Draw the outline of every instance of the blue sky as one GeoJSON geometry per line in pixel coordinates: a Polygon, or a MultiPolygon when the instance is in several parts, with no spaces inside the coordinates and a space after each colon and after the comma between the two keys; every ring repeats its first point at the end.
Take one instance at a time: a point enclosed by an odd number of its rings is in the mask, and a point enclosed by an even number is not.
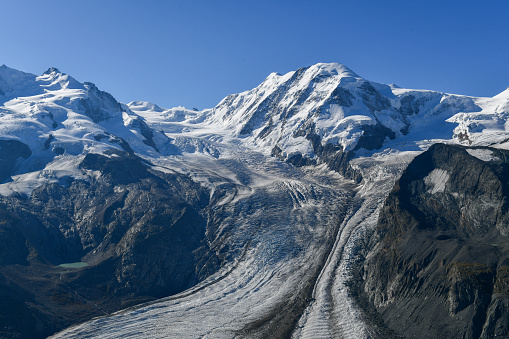
{"type": "Polygon", "coordinates": [[[477,96],[493,96],[509,87],[509,2],[496,0],[474,1],[373,1],[275,0],[241,1],[237,0],[133,1],[96,1],[18,0],[1,2],[1,26],[0,64],[39,75],[52,65],[82,81],[90,81],[123,102],[138,100],[150,101],[167,108],[177,106],[204,108],[213,107],[226,95],[250,89],[258,85],[272,72],[284,73],[319,62],[341,62],[366,79],[384,83],[395,83],[402,87],[428,89],[477,96]]]}

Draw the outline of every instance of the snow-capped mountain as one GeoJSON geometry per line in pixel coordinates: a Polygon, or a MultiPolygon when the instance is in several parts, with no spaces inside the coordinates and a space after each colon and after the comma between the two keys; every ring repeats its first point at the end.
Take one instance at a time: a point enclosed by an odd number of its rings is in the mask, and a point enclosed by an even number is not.
{"type": "MultiPolygon", "coordinates": [[[[500,105],[499,100],[504,101],[502,94],[490,100],[483,100],[471,97],[419,90],[408,90],[367,81],[341,64],[317,64],[284,75],[272,74],[259,86],[253,90],[228,96],[210,112],[210,120],[231,131],[237,137],[250,137],[254,143],[270,148],[276,147],[285,159],[298,155],[308,159],[320,158],[313,143],[317,139],[323,147],[328,144],[338,146],[344,151],[354,151],[362,148],[367,150],[380,149],[386,138],[394,139],[430,126],[436,127],[457,113],[482,112],[480,105],[485,106],[497,101],[501,111],[508,110],[500,105]]],[[[428,137],[448,139],[455,137],[451,132],[452,126],[435,131],[428,137]]],[[[476,132],[466,126],[457,130],[456,134],[476,132]]]]}
{"type": "MultiPolygon", "coordinates": [[[[190,143],[207,143],[215,138],[201,138],[208,133],[223,138],[236,138],[247,147],[252,147],[296,165],[314,165],[325,163],[342,174],[349,176],[345,160],[380,149],[392,139],[396,143],[406,142],[406,147],[417,146],[424,140],[449,140],[462,144],[487,146],[493,144],[501,144],[509,140],[507,117],[509,110],[509,95],[507,90],[492,98],[478,98],[420,90],[410,90],[366,81],[342,64],[318,64],[282,75],[273,73],[259,86],[252,90],[228,96],[214,108],[200,112],[183,108],[163,109],[154,104],[139,101],[123,105],[91,83],[81,83],[55,68],[49,68],[41,77],[8,68],[4,65],[0,67],[1,132],[0,138],[20,141],[26,144],[34,154],[22,164],[17,173],[29,173],[46,168],[53,172],[72,156],[115,149],[153,157],[178,153],[180,148],[190,151],[189,137],[184,141],[179,137],[196,135],[199,139],[190,143]]],[[[27,185],[27,178],[20,179],[20,185],[27,185]]],[[[68,173],[51,173],[57,177],[68,173]]],[[[21,187],[12,190],[22,191],[21,187]]]]}
{"type": "Polygon", "coordinates": [[[52,67],[40,77],[0,66],[0,214],[6,223],[0,225],[0,245],[13,250],[0,252],[0,285],[8,289],[11,301],[26,317],[17,319],[0,306],[7,323],[0,335],[46,336],[75,323],[146,301],[150,303],[70,328],[56,337],[108,337],[131,336],[141,333],[150,337],[360,337],[381,334],[351,293],[352,280],[360,260],[359,253],[376,227],[385,200],[410,161],[436,143],[463,145],[483,161],[489,161],[488,151],[477,146],[509,147],[509,90],[490,99],[403,88],[367,81],[341,64],[318,64],[283,75],[273,73],[255,89],[226,97],[214,108],[198,111],[180,107],[168,109],[140,100],[123,105],[91,83],[82,83],[52,67]],[[57,265],[78,262],[85,266],[62,268],[57,265]]]}
{"type": "Polygon", "coordinates": [[[153,132],[146,124],[142,118],[131,111],[126,105],[118,103],[111,95],[100,90],[92,83],[80,83],[70,76],[60,72],[55,68],[50,68],[40,77],[8,68],[4,65],[0,67],[0,119],[2,127],[0,138],[4,140],[15,140],[27,145],[32,154],[29,158],[18,164],[16,170],[8,175],[16,174],[12,180],[1,188],[3,194],[14,192],[30,193],[31,189],[49,181],[58,181],[59,177],[72,176],[81,177],[75,169],[79,158],[90,152],[102,153],[108,150],[120,150],[142,154],[156,154],[158,150],[156,142],[163,144],[168,140],[164,135],[153,132]]]}

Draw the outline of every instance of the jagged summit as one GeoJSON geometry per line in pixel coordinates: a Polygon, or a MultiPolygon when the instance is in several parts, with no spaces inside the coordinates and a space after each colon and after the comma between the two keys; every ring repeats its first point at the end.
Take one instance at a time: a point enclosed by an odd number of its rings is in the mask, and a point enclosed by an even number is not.
{"type": "Polygon", "coordinates": [[[9,67],[3,64],[0,68],[0,96],[7,97],[14,95],[17,91],[22,91],[25,95],[33,93],[36,91],[34,83],[37,75],[23,72],[9,67]]]}
{"type": "Polygon", "coordinates": [[[380,149],[391,140],[403,137],[416,149],[420,149],[420,141],[426,138],[446,140],[453,138],[459,142],[482,142],[485,146],[509,137],[509,132],[503,124],[506,120],[493,115],[508,112],[509,108],[503,94],[487,100],[483,99],[431,91],[404,89],[394,85],[386,85],[364,79],[346,66],[338,63],[319,63],[280,75],[273,73],[257,87],[251,90],[228,96],[209,112],[208,121],[257,146],[267,154],[271,154],[294,164],[303,165],[325,163],[345,174],[344,160],[362,152],[380,149]],[[482,130],[496,128],[492,136],[499,135],[496,139],[477,136],[482,130]],[[336,156],[332,157],[328,150],[344,154],[339,162],[336,156]],[[460,122],[461,127],[443,123],[445,119],[449,122],[460,122]],[[493,121],[487,121],[483,118],[492,115],[493,121]]]}
{"type": "Polygon", "coordinates": [[[61,73],[59,69],[55,67],[51,67],[42,74],[44,75],[48,75],[54,73],[61,73]]]}
{"type": "Polygon", "coordinates": [[[10,67],[4,64],[0,67],[0,77],[4,79],[6,81],[12,82],[13,81],[19,80],[23,80],[27,77],[35,78],[36,76],[33,74],[27,73],[10,67]]]}
{"type": "Polygon", "coordinates": [[[0,140],[19,140],[32,154],[11,166],[4,176],[21,175],[42,170],[51,173],[51,178],[42,175],[0,184],[0,195],[9,195],[16,192],[29,194],[36,187],[49,181],[56,180],[62,176],[81,177],[74,165],[60,171],[72,157],[79,157],[89,152],[101,154],[106,151],[116,150],[139,154],[157,152],[158,148],[155,143],[160,139],[163,144],[167,139],[161,134],[154,135],[143,119],[108,93],[100,90],[92,83],[82,83],[54,67],[50,68],[40,76],[22,72],[6,67],[0,67],[0,123],[3,129],[0,133],[0,140]]]}
{"type": "Polygon", "coordinates": [[[274,72],[269,75],[265,81],[268,79],[287,77],[297,72],[298,73],[306,72],[310,78],[319,77],[335,76],[348,77],[360,78],[360,76],[343,64],[339,63],[318,63],[310,66],[300,68],[296,71],[292,71],[285,74],[274,72]]]}
{"type": "Polygon", "coordinates": [[[20,72],[22,71],[19,71],[6,65],[7,64],[2,64],[0,67],[0,69],[4,70],[8,69],[10,70],[14,70],[20,72]]]}

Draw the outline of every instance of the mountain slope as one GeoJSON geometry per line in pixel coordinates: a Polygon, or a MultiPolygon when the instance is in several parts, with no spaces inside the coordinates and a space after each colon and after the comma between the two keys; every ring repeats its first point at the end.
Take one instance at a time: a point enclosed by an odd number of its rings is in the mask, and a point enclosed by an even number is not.
{"type": "Polygon", "coordinates": [[[508,152],[491,148],[468,148],[436,144],[412,161],[402,175],[382,207],[375,233],[372,238],[363,271],[363,293],[376,308],[384,323],[395,332],[406,337],[490,338],[509,335],[507,306],[509,302],[508,267],[509,262],[507,241],[508,231],[508,152]]]}
{"type": "Polygon", "coordinates": [[[0,308],[2,319],[2,336],[44,337],[73,323],[144,301],[176,293],[192,286],[218,268],[215,257],[204,242],[206,221],[201,213],[209,202],[209,192],[187,176],[167,168],[156,168],[139,155],[160,154],[155,142],[168,143],[168,138],[150,129],[144,120],[91,83],[82,84],[53,68],[38,77],[1,66],[0,73],[2,79],[0,152],[1,164],[0,205],[2,210],[0,270],[2,288],[8,291],[8,302],[0,308]],[[11,313],[12,306],[18,311],[11,313]]]}
{"type": "MultiPolygon", "coordinates": [[[[301,167],[291,169],[294,175],[302,170],[310,178],[319,178],[319,184],[335,191],[351,191],[346,201],[335,203],[337,212],[344,211],[333,245],[314,284],[313,290],[297,323],[290,319],[298,309],[283,308],[292,304],[288,295],[301,295],[296,291],[306,291],[295,281],[284,277],[288,275],[274,255],[287,246],[295,236],[289,231],[313,225],[295,220],[278,237],[277,245],[265,238],[264,242],[274,244],[270,252],[248,251],[226,276],[220,275],[186,292],[138,310],[129,311],[72,328],[59,335],[79,337],[92,334],[101,337],[133,334],[132,324],[152,338],[173,335],[188,337],[202,336],[219,337],[265,337],[269,334],[278,337],[289,337],[288,332],[275,330],[293,328],[292,337],[343,337],[376,336],[383,333],[358,306],[351,293],[352,273],[362,259],[359,252],[366,238],[376,226],[383,203],[397,179],[413,158],[436,142],[463,144],[500,144],[500,135],[507,135],[503,121],[499,122],[497,132],[483,138],[488,130],[478,122],[494,115],[493,106],[505,111],[503,94],[492,98],[476,98],[428,91],[408,90],[367,82],[340,64],[319,64],[281,76],[274,73],[256,89],[227,97],[216,108],[199,112],[182,109],[150,109],[151,104],[138,102],[128,105],[138,114],[144,117],[149,125],[164,131],[181,152],[182,159],[187,159],[196,167],[206,168],[216,173],[226,173],[214,164],[231,157],[247,160],[257,153],[264,154],[240,168],[244,173],[249,168],[259,175],[267,172],[258,165],[270,160],[269,155],[301,167]],[[327,167],[355,180],[348,182],[329,181],[334,175],[327,167]],[[218,157],[205,165],[203,155],[218,157]],[[277,314],[288,314],[290,318],[273,317],[277,314]],[[331,97],[337,105],[331,108],[331,97]],[[466,126],[481,126],[477,130],[466,126]]],[[[284,268],[302,267],[306,257],[299,257],[299,261],[286,261],[284,268]]],[[[251,194],[244,192],[242,197],[234,198],[235,204],[242,202],[249,203],[251,194]]],[[[252,189],[260,182],[259,178],[241,182],[252,189]]],[[[242,230],[243,218],[232,224],[233,229],[242,230]]],[[[254,228],[260,234],[271,234],[268,227],[254,228]]],[[[248,224],[258,224],[257,219],[249,215],[248,224]]],[[[311,253],[317,249],[311,245],[302,254],[311,253]]],[[[271,229],[280,223],[275,220],[270,220],[271,229]]],[[[301,269],[294,273],[309,277],[301,269]]],[[[197,176],[210,183],[203,173],[197,176]]],[[[297,216],[303,212],[293,208],[297,216]]]]}

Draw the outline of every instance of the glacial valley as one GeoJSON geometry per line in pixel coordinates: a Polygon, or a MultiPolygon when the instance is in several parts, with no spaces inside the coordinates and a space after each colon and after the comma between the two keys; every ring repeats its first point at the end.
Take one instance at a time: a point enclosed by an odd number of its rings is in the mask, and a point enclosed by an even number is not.
{"type": "Polygon", "coordinates": [[[216,107],[199,111],[179,107],[167,109],[142,100],[123,104],[91,83],[82,83],[53,67],[39,76],[0,66],[0,324],[0,337],[39,338],[112,338],[125,337],[234,338],[368,338],[413,337],[487,338],[509,335],[509,204],[509,89],[490,99],[404,88],[367,81],[342,64],[318,64],[281,75],[274,73],[255,89],[225,97],[216,107]]]}

